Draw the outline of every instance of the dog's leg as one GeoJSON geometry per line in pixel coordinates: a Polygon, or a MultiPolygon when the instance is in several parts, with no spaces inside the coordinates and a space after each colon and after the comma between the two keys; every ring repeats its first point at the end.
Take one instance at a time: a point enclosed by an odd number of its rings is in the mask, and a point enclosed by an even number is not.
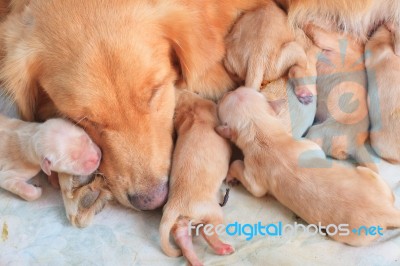
{"type": "Polygon", "coordinates": [[[294,86],[294,91],[299,101],[303,104],[307,105],[312,103],[315,95],[317,95],[316,82],[316,77],[307,77],[306,68],[298,65],[295,65],[290,68],[288,75],[290,81],[294,86]]]}
{"type": "MultiPolygon", "coordinates": [[[[290,67],[297,65],[307,70],[308,64],[307,56],[303,47],[295,41],[292,42],[286,43],[283,47],[275,65],[275,71],[274,76],[271,76],[271,79],[274,80],[279,78],[283,76],[288,71],[290,67]]],[[[264,73],[267,75],[269,73],[264,73]]]]}
{"type": "Polygon", "coordinates": [[[260,184],[256,177],[247,174],[245,170],[245,166],[243,161],[239,160],[237,160],[232,163],[229,169],[228,174],[226,181],[228,184],[236,179],[253,195],[256,197],[261,197],[267,194],[268,190],[268,188],[266,184],[260,184]]]}
{"type": "Polygon", "coordinates": [[[192,239],[192,235],[190,234],[189,233],[188,223],[187,219],[179,219],[177,223],[174,227],[172,231],[173,236],[176,243],[181,249],[184,256],[192,266],[198,266],[203,265],[197,256],[194,250],[192,239]]]}
{"type": "Polygon", "coordinates": [[[6,179],[1,181],[0,183],[0,187],[1,187],[15,194],[28,201],[32,201],[37,199],[41,196],[42,192],[42,189],[33,185],[26,183],[26,179],[12,178],[8,178],[6,179]]]}
{"type": "Polygon", "coordinates": [[[101,176],[95,175],[94,179],[90,182],[87,177],[76,177],[66,174],[60,174],[59,177],[60,185],[67,216],[72,225],[82,228],[90,225],[95,215],[103,209],[108,201],[112,200],[112,194],[106,187],[105,182],[101,176]],[[91,183],[84,185],[87,182],[91,183]]]}

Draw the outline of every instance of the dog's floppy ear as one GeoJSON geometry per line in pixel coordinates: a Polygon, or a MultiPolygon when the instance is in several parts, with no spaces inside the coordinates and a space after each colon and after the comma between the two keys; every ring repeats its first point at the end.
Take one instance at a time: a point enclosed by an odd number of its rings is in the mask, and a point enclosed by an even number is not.
{"type": "Polygon", "coordinates": [[[0,42],[2,61],[0,67],[0,79],[2,82],[2,86],[6,92],[14,99],[17,104],[20,111],[21,115],[24,120],[33,120],[36,106],[38,90],[34,76],[38,69],[38,64],[36,57],[35,49],[29,46],[31,42],[30,37],[34,20],[29,8],[26,8],[22,15],[14,15],[1,25],[0,30],[0,42]]]}
{"type": "Polygon", "coordinates": [[[163,20],[163,33],[165,38],[170,41],[174,53],[179,64],[180,70],[182,76],[179,82],[191,87],[195,81],[222,60],[225,51],[224,46],[224,40],[215,31],[211,26],[205,23],[205,19],[202,19],[202,15],[195,11],[184,8],[175,7],[176,11],[168,14],[163,20]]]}

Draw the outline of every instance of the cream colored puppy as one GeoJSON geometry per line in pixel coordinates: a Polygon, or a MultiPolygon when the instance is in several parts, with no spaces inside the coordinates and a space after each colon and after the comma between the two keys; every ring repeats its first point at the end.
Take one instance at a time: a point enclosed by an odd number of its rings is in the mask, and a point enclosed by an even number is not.
{"type": "Polygon", "coordinates": [[[368,73],[369,87],[369,113],[371,124],[370,138],[372,147],[379,156],[393,163],[400,163],[400,138],[399,134],[400,130],[400,93],[399,89],[400,81],[400,58],[394,52],[392,42],[392,34],[385,26],[381,26],[367,43],[366,48],[367,56],[366,61],[366,65],[368,73]]]}
{"type": "Polygon", "coordinates": [[[26,183],[42,169],[47,175],[51,175],[51,171],[66,173],[84,175],[88,175],[92,173],[98,168],[101,158],[101,154],[100,150],[83,130],[64,120],[60,119],[51,119],[42,124],[24,122],[20,120],[0,116],[0,187],[20,196],[24,199],[30,201],[34,200],[40,197],[42,192],[42,188],[26,183]]]}
{"type": "Polygon", "coordinates": [[[313,123],[315,118],[317,106],[317,92],[316,85],[317,73],[316,66],[318,57],[321,51],[321,49],[314,45],[302,32],[297,31],[302,34],[298,34],[296,39],[305,49],[307,57],[307,69],[296,65],[289,68],[289,73],[280,78],[265,85],[261,91],[267,99],[281,121],[294,138],[300,138],[306,133],[308,129],[313,123]],[[310,104],[306,105],[299,102],[295,93],[296,90],[306,90],[311,92],[313,99],[310,104]]]}
{"type": "MultiPolygon", "coordinates": [[[[270,82],[280,78],[288,71],[291,66],[296,65],[303,68],[307,68],[307,56],[301,44],[296,41],[296,36],[290,29],[286,13],[281,9],[271,0],[263,7],[245,14],[238,20],[231,32],[226,39],[226,56],[224,60],[225,65],[228,71],[238,77],[241,81],[245,81],[245,86],[260,89],[262,82],[270,82]]],[[[310,91],[298,88],[295,92],[301,102],[308,103],[313,99],[310,91]]]]}
{"type": "Polygon", "coordinates": [[[378,172],[378,169],[366,145],[369,135],[369,121],[367,101],[368,86],[367,83],[367,75],[364,60],[364,46],[363,44],[348,36],[332,32],[328,32],[316,26],[310,25],[306,28],[306,32],[314,42],[318,46],[323,49],[322,54],[317,64],[317,86],[318,100],[316,118],[316,125],[312,126],[309,130],[306,137],[319,143],[326,154],[340,160],[345,160],[350,157],[355,160],[360,164],[378,172]]]}
{"type": "MultiPolygon", "coordinates": [[[[173,156],[173,163],[169,182],[170,190],[167,203],[164,208],[160,226],[161,244],[163,251],[169,256],[175,257],[183,254],[192,265],[202,265],[193,249],[192,238],[188,225],[191,220],[193,225],[202,224],[209,224],[218,225],[223,223],[223,213],[219,203],[218,192],[221,185],[226,176],[228,170],[231,151],[228,141],[219,136],[214,129],[218,124],[216,104],[192,93],[183,91],[178,99],[174,122],[178,137],[173,156]],[[171,246],[169,239],[171,232],[174,237],[175,241],[182,251],[171,246]]],[[[217,254],[222,255],[230,254],[235,251],[232,246],[223,243],[216,234],[209,236],[201,229],[202,235],[217,254]]]]}
{"type": "MultiPolygon", "coordinates": [[[[263,95],[250,88],[241,88],[224,96],[219,105],[218,112],[223,125],[218,127],[217,131],[222,135],[232,140],[244,153],[244,161],[234,161],[230,167],[227,181],[231,182],[235,178],[241,182],[250,193],[257,197],[262,197],[268,193],[272,195],[280,202],[310,224],[316,224],[321,223],[322,226],[348,224],[350,230],[362,227],[380,226],[383,230],[389,227],[400,227],[400,211],[393,207],[394,198],[390,189],[378,175],[366,167],[347,167],[326,159],[324,153],[314,142],[307,140],[295,141],[287,132],[279,120],[274,116],[271,108],[263,95]]],[[[346,235],[332,235],[332,239],[355,246],[365,245],[376,239],[377,235],[354,234],[350,232],[346,235]]]]}

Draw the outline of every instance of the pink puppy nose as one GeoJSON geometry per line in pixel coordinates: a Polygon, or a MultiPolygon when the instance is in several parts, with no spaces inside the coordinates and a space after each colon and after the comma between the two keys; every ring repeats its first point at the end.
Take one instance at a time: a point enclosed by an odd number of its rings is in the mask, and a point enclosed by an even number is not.
{"type": "Polygon", "coordinates": [[[95,147],[95,152],[90,154],[87,158],[84,163],[84,167],[86,171],[91,172],[93,172],[98,168],[101,157],[101,153],[100,149],[96,146],[95,147]]]}

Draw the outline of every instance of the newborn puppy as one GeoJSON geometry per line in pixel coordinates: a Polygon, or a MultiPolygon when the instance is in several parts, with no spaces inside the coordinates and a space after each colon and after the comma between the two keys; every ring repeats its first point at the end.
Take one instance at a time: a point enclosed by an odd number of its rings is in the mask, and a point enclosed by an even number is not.
{"type": "Polygon", "coordinates": [[[0,116],[0,187],[20,196],[24,199],[30,201],[34,200],[40,197],[42,192],[41,188],[30,184],[26,182],[39,173],[41,168],[48,176],[53,171],[81,175],[88,175],[95,171],[99,165],[101,157],[100,149],[91,140],[84,130],[62,119],[51,119],[42,124],[24,122],[20,120],[0,116]]]}
{"type": "MultiPolygon", "coordinates": [[[[245,80],[245,86],[260,89],[262,82],[270,82],[275,80],[286,74],[288,70],[291,66],[296,65],[300,67],[307,68],[307,57],[303,48],[295,39],[295,36],[288,24],[288,19],[286,13],[281,9],[272,0],[266,2],[266,6],[247,13],[239,19],[226,39],[226,55],[224,63],[228,71],[232,74],[238,77],[241,81],[245,80]]],[[[307,90],[301,90],[296,88],[296,94],[300,101],[308,104],[312,98],[311,92],[307,90]]]]}
{"type": "MultiPolygon", "coordinates": [[[[174,125],[178,135],[173,157],[173,162],[169,184],[170,188],[168,200],[164,208],[160,226],[161,242],[162,249],[168,256],[176,257],[181,255],[181,251],[171,246],[169,239],[171,232],[176,243],[182,250],[183,254],[192,265],[202,265],[193,250],[192,237],[188,226],[189,221],[193,221],[193,225],[204,224],[211,224],[215,226],[223,223],[223,213],[219,203],[218,192],[221,185],[226,176],[228,170],[231,151],[228,141],[219,136],[214,130],[218,123],[216,104],[193,93],[182,91],[178,100],[175,115],[174,125]]],[[[209,237],[201,227],[200,232],[217,255],[225,255],[233,253],[234,249],[229,245],[222,242],[216,233],[209,237]]]]}
{"type": "Polygon", "coordinates": [[[369,120],[367,102],[367,76],[364,61],[364,46],[360,43],[350,37],[334,33],[329,33],[313,25],[309,25],[306,29],[306,33],[309,35],[316,45],[323,49],[322,54],[317,64],[317,88],[318,98],[316,118],[317,124],[310,129],[306,137],[319,143],[326,154],[340,160],[345,160],[349,157],[353,158],[360,164],[368,167],[377,173],[378,169],[366,147],[366,142],[369,136],[369,120]]]}
{"type": "Polygon", "coordinates": [[[316,65],[319,54],[322,51],[316,46],[299,30],[296,39],[305,49],[307,57],[307,69],[296,65],[291,67],[288,74],[280,78],[265,85],[261,91],[275,111],[277,116],[284,125],[289,133],[291,133],[294,138],[301,138],[307,131],[309,127],[313,124],[316,112],[317,104],[316,99],[317,95],[316,84],[317,74],[316,65]],[[311,104],[305,105],[299,102],[295,93],[296,88],[299,90],[306,90],[311,92],[314,98],[311,104]]]}
{"type": "Polygon", "coordinates": [[[392,39],[392,34],[385,26],[381,26],[367,43],[366,48],[367,55],[366,60],[366,65],[368,73],[369,87],[369,113],[371,124],[370,138],[372,147],[379,156],[393,163],[400,163],[400,138],[399,134],[400,130],[400,93],[399,89],[400,79],[400,57],[396,56],[393,48],[392,39]]]}
{"type": "Polygon", "coordinates": [[[362,227],[381,226],[383,229],[400,226],[400,211],[393,207],[394,198],[390,189],[380,177],[368,168],[343,166],[338,163],[326,159],[324,153],[314,142],[307,140],[293,140],[279,120],[274,115],[264,96],[252,89],[241,88],[224,96],[219,105],[218,112],[223,125],[218,127],[217,131],[223,136],[232,140],[244,153],[244,161],[234,161],[230,167],[226,182],[231,182],[236,177],[250,193],[257,197],[263,196],[268,193],[272,195],[281,203],[310,224],[317,224],[321,222],[321,226],[349,224],[349,235],[331,234],[332,239],[355,246],[366,245],[376,239],[378,234],[374,235],[352,234],[350,230],[362,227]]]}

